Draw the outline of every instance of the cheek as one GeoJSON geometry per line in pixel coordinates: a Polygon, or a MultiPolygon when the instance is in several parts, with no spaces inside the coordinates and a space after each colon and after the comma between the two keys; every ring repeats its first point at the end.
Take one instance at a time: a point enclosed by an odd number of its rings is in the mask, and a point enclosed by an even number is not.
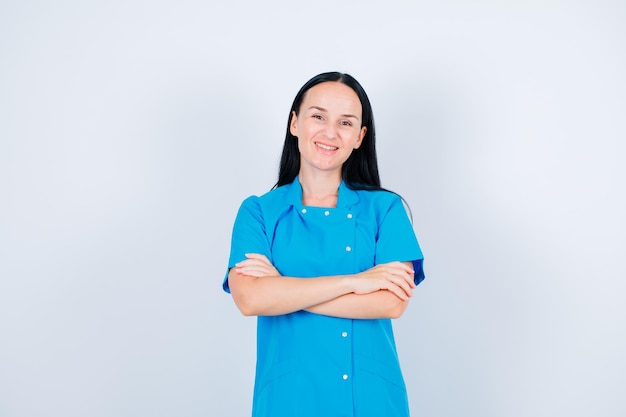
{"type": "Polygon", "coordinates": [[[315,136],[321,131],[324,129],[320,126],[312,123],[310,124],[305,124],[299,127],[299,131],[301,135],[302,136],[306,138],[311,138],[315,136]]]}
{"type": "Polygon", "coordinates": [[[360,136],[360,132],[356,132],[351,138],[351,142],[353,145],[353,147],[359,147],[362,140],[362,137],[360,136]]]}
{"type": "Polygon", "coordinates": [[[304,154],[308,154],[309,151],[307,149],[308,143],[310,143],[311,142],[307,140],[306,136],[301,133],[300,131],[301,135],[297,137],[297,147],[301,157],[304,154]]]}

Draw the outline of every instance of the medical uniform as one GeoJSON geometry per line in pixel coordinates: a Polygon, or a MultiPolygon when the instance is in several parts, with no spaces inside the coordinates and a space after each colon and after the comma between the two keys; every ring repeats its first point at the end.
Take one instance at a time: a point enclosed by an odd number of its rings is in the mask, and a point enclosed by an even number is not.
{"type": "MultiPolygon", "coordinates": [[[[400,368],[390,319],[344,319],[299,311],[290,314],[258,317],[257,334],[257,362],[252,417],[392,417],[409,415],[406,391],[400,368]]],[[[359,273],[379,264],[395,261],[413,261],[416,285],[424,278],[422,266],[423,256],[401,199],[391,192],[351,190],[342,182],[339,189],[336,208],[304,206],[302,202],[302,189],[297,177],[293,183],[275,189],[260,197],[251,196],[241,204],[233,229],[229,269],[245,258],[246,253],[265,254],[283,276],[312,277],[359,273]]],[[[224,291],[229,291],[227,276],[223,284],[224,291]]]]}

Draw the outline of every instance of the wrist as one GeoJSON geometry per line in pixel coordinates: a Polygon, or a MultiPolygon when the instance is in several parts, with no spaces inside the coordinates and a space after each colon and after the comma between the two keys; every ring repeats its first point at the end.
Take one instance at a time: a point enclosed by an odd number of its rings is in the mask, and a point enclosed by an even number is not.
{"type": "Polygon", "coordinates": [[[357,289],[356,284],[354,279],[354,275],[341,275],[340,278],[340,286],[344,295],[345,294],[355,293],[357,289]]]}

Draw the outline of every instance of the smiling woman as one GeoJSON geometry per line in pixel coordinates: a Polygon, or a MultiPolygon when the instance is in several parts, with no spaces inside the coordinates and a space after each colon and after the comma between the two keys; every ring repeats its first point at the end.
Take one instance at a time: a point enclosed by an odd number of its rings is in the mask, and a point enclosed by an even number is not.
{"type": "Polygon", "coordinates": [[[234,224],[228,270],[223,285],[244,315],[258,316],[257,347],[257,365],[252,416],[257,417],[358,415],[363,416],[409,416],[408,401],[394,341],[391,319],[402,315],[415,288],[423,279],[423,256],[400,197],[381,188],[375,150],[375,132],[370,102],[360,84],[350,75],[333,72],[318,75],[307,82],[298,93],[291,108],[277,183],[273,190],[260,197],[250,196],[241,206],[234,224]]]}

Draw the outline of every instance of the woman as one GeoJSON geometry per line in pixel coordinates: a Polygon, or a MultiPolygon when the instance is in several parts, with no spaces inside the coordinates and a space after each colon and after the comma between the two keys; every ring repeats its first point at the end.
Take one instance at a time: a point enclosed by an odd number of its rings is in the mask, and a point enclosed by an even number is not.
{"type": "Polygon", "coordinates": [[[223,285],[244,315],[258,316],[257,341],[257,362],[252,416],[259,417],[409,416],[405,385],[400,370],[390,319],[399,317],[405,310],[414,288],[423,279],[422,254],[400,197],[381,188],[376,159],[374,126],[370,102],[361,85],[350,75],[333,72],[316,75],[303,86],[296,96],[290,112],[277,185],[262,197],[251,196],[242,203],[234,224],[228,272],[223,285]]]}

